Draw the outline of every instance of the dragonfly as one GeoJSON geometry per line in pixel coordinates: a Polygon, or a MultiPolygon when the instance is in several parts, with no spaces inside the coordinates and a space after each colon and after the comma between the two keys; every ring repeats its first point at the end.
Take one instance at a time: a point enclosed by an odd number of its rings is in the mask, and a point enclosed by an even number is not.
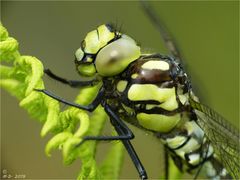
{"type": "MultiPolygon", "coordinates": [[[[134,134],[125,122],[132,124],[137,127],[153,134],[163,142],[166,154],[166,157],[170,156],[179,170],[193,174],[195,180],[204,169],[205,177],[212,179],[239,179],[240,169],[240,145],[239,131],[235,128],[219,114],[209,107],[201,103],[195,94],[189,77],[182,64],[182,56],[173,38],[168,31],[167,28],[147,1],[141,1],[142,8],[153,24],[158,29],[165,44],[171,55],[165,55],[158,53],[146,54],[142,53],[139,45],[130,36],[123,34],[110,24],[104,24],[89,32],[81,43],[81,47],[75,52],[75,63],[77,71],[81,76],[89,77],[93,79],[88,81],[70,80],[66,79],[54,74],[51,70],[45,68],[45,73],[52,78],[72,87],[79,87],[92,85],[100,82],[102,85],[96,97],[91,104],[86,106],[70,102],[45,89],[35,89],[65,104],[91,112],[99,105],[103,106],[110,119],[111,124],[115,129],[118,135],[114,136],[86,136],[79,144],[79,146],[86,141],[92,140],[101,141],[110,141],[121,140],[124,145],[136,168],[141,179],[147,179],[148,175],[135,150],[130,141],[134,138],[134,134]]],[[[168,168],[166,165],[165,172],[165,178],[168,179],[168,168]]],[[[165,158],[167,163],[168,158],[165,158]]]]}

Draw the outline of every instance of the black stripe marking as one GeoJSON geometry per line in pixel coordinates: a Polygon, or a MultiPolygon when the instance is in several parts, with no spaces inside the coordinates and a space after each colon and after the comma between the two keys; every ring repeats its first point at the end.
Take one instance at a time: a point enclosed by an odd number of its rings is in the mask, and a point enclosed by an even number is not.
{"type": "Polygon", "coordinates": [[[174,150],[174,151],[179,149],[186,145],[192,137],[190,136],[188,136],[185,142],[180,145],[179,146],[175,148],[170,148],[169,146],[169,149],[174,150]]]}

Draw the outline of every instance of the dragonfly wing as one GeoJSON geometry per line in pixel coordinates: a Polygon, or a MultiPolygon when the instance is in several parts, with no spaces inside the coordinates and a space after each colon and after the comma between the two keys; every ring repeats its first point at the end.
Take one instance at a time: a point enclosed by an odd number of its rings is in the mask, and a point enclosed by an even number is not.
{"type": "Polygon", "coordinates": [[[220,160],[228,171],[234,178],[239,179],[240,169],[240,140],[239,131],[237,130],[220,115],[216,112],[210,108],[198,102],[191,98],[191,95],[190,98],[190,104],[193,109],[198,117],[197,123],[203,130],[213,147],[220,160]]]}

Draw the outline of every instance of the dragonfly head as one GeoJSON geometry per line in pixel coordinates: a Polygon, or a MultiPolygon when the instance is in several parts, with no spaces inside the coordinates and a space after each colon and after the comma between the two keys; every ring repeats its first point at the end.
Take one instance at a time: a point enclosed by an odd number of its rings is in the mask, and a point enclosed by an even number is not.
{"type": "Polygon", "coordinates": [[[82,40],[81,47],[75,52],[75,62],[78,73],[81,75],[90,77],[96,75],[94,74],[99,74],[100,76],[107,77],[116,75],[120,73],[132,62],[138,59],[141,55],[140,48],[133,39],[128,36],[117,31],[109,24],[105,24],[100,26],[95,30],[88,33],[83,41],[82,40]]]}

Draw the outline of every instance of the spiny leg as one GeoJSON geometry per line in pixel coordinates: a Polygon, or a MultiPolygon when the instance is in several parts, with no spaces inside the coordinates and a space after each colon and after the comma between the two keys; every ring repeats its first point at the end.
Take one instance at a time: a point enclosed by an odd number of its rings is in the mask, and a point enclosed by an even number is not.
{"type": "MultiPolygon", "coordinates": [[[[83,140],[78,144],[75,146],[77,147],[81,145],[86,141],[90,140],[101,141],[107,141],[122,140],[129,140],[134,138],[134,136],[130,130],[129,134],[123,134],[116,136],[87,136],[83,137],[83,140]]],[[[120,128],[119,126],[118,128],[120,128]]]]}
{"type": "MultiPolygon", "coordinates": [[[[129,140],[122,140],[122,144],[123,143],[137,170],[141,179],[148,179],[146,171],[139,158],[137,154],[134,149],[134,148],[129,140]]],[[[131,131],[122,121],[111,108],[109,105],[105,104],[104,106],[105,110],[110,117],[111,123],[114,127],[118,134],[121,135],[125,134],[126,132],[130,130],[131,131]]]]}
{"type": "Polygon", "coordinates": [[[107,106],[106,108],[105,106],[105,111],[107,112],[110,117],[111,122],[114,127],[121,130],[122,134],[121,132],[118,136],[85,136],[83,139],[77,146],[79,146],[85,142],[86,141],[90,140],[105,141],[122,140],[130,140],[134,138],[134,135],[130,129],[124,123],[119,117],[115,115],[109,114],[110,109],[108,108],[111,108],[107,106]]]}
{"type": "MultiPolygon", "coordinates": [[[[137,154],[138,153],[136,153],[134,148],[129,140],[122,140],[122,142],[124,145],[129,155],[137,170],[140,178],[143,180],[148,178],[147,173],[137,154]]],[[[117,128],[119,127],[115,127],[115,131],[116,130],[118,134],[122,134],[124,132],[120,129],[117,128]]]]}
{"type": "Polygon", "coordinates": [[[141,5],[144,11],[149,18],[153,24],[159,31],[161,36],[164,41],[165,45],[172,55],[180,61],[181,61],[182,57],[180,52],[176,44],[176,43],[173,38],[170,34],[166,27],[159,17],[156,12],[151,6],[147,0],[140,0],[141,5]]]}
{"type": "Polygon", "coordinates": [[[141,179],[147,179],[147,175],[145,169],[142,164],[137,155],[132,145],[129,140],[133,139],[134,137],[133,133],[132,132],[124,123],[111,109],[109,105],[104,105],[105,110],[110,117],[111,124],[112,124],[119,135],[120,136],[88,136],[84,137],[82,141],[77,145],[75,146],[77,147],[84,143],[85,141],[90,140],[105,141],[120,140],[122,141],[132,160],[138,172],[141,179]]]}
{"type": "Polygon", "coordinates": [[[44,73],[46,74],[53,79],[58,81],[64,84],[66,84],[74,88],[85,86],[92,85],[96,84],[98,81],[99,80],[95,79],[88,81],[84,81],[72,80],[68,80],[59,76],[58,76],[53,73],[52,72],[50,69],[44,69],[44,73]]]}
{"type": "Polygon", "coordinates": [[[105,110],[110,117],[111,123],[112,124],[119,135],[120,136],[88,136],[84,137],[83,141],[76,146],[80,146],[83,143],[88,140],[106,141],[117,140],[122,140],[122,141],[132,160],[138,172],[141,179],[147,179],[147,175],[146,171],[138,157],[132,145],[129,140],[133,139],[134,137],[133,133],[111,109],[110,106],[106,105],[104,105],[105,110]]]}
{"type": "Polygon", "coordinates": [[[49,96],[58,101],[67,105],[75,107],[81,109],[86,110],[92,112],[101,102],[104,97],[104,88],[101,88],[96,97],[91,104],[90,104],[86,106],[82,105],[72,102],[70,102],[58,96],[47,90],[43,89],[33,89],[35,90],[43,93],[48,96],[49,96]]]}

